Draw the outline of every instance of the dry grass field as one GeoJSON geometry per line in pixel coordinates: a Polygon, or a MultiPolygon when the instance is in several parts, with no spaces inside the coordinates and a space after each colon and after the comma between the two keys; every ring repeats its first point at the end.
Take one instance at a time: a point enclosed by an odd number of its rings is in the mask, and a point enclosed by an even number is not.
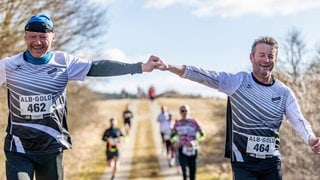
{"type": "MultiPolygon", "coordinates": [[[[70,180],[97,180],[103,173],[106,167],[104,150],[105,146],[101,138],[104,129],[109,126],[108,121],[111,116],[118,118],[122,127],[121,115],[126,105],[134,101],[130,99],[99,100],[96,96],[86,89],[72,86],[68,89],[69,127],[73,142],[73,149],[66,151],[64,156],[65,170],[65,179],[70,180]]],[[[225,116],[225,101],[221,100],[193,98],[159,98],[155,100],[159,106],[164,105],[173,113],[174,119],[179,119],[178,107],[183,104],[188,104],[191,109],[190,115],[200,121],[206,133],[207,137],[200,145],[197,177],[201,180],[231,179],[231,169],[229,164],[229,160],[224,158],[225,116]]],[[[304,179],[308,180],[319,179],[319,175],[315,172],[319,172],[319,167],[314,165],[320,160],[318,155],[313,155],[301,141],[296,142],[292,145],[289,137],[297,137],[285,121],[281,129],[283,164],[283,171],[284,179],[304,179]],[[295,149],[290,148],[293,146],[295,149]]],[[[137,112],[141,120],[137,126],[137,133],[141,133],[136,140],[135,148],[144,146],[146,148],[136,149],[134,153],[134,158],[132,162],[132,169],[146,169],[141,176],[146,177],[143,179],[162,179],[159,177],[159,168],[157,164],[150,164],[150,162],[156,162],[152,142],[145,134],[151,134],[147,129],[149,121],[144,121],[144,118],[149,118],[145,115],[148,110],[148,105],[147,100],[140,100],[137,112]],[[152,144],[144,144],[150,140],[152,144]]],[[[2,139],[5,134],[5,128],[7,124],[7,105],[4,88],[0,88],[0,135],[2,139]]],[[[4,156],[2,151],[0,151],[1,162],[0,165],[0,179],[5,179],[4,156]]],[[[138,179],[139,174],[134,174],[132,170],[131,179],[138,179]]],[[[0,143],[0,148],[3,149],[3,143],[0,143]]]]}

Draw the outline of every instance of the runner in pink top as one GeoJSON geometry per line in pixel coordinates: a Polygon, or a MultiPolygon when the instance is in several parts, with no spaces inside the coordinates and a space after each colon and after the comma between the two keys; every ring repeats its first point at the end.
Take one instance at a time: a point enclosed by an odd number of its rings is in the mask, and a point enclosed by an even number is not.
{"type": "Polygon", "coordinates": [[[200,138],[204,139],[204,133],[199,123],[196,119],[190,118],[188,115],[190,109],[188,105],[182,105],[180,108],[181,119],[177,121],[176,122],[173,129],[172,139],[178,138],[177,139],[179,143],[178,146],[178,158],[182,169],[183,179],[185,180],[187,179],[187,175],[186,170],[188,166],[189,169],[189,174],[190,180],[195,180],[196,178],[196,163],[198,151],[197,133],[199,132],[200,134],[200,138]]]}

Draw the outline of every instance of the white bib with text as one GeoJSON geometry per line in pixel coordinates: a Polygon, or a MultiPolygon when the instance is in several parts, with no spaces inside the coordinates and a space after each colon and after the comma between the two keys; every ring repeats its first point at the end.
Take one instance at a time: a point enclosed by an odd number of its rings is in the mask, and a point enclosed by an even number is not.
{"type": "Polygon", "coordinates": [[[52,100],[52,96],[51,94],[47,94],[45,95],[40,95],[24,96],[20,96],[19,99],[20,105],[20,109],[21,115],[38,116],[42,116],[42,115],[51,113],[52,100]]]}
{"type": "Polygon", "coordinates": [[[182,149],[182,153],[187,156],[194,156],[196,153],[197,147],[192,146],[194,147],[183,146],[182,149]]]}
{"type": "Polygon", "coordinates": [[[275,137],[271,137],[257,136],[250,135],[248,138],[247,146],[246,148],[246,152],[250,154],[254,154],[256,158],[265,158],[266,156],[270,156],[274,155],[275,150],[275,146],[276,142],[275,137]]]}

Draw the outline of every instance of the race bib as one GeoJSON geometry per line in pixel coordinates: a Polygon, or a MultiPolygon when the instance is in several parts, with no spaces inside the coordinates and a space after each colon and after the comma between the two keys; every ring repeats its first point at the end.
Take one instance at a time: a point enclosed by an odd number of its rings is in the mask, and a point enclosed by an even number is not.
{"type": "Polygon", "coordinates": [[[166,131],[164,134],[164,140],[169,140],[171,137],[171,131],[169,130],[170,131],[166,131]]]}
{"type": "Polygon", "coordinates": [[[124,117],[125,115],[125,118],[131,118],[131,114],[129,113],[125,113],[124,117]]]}
{"type": "Polygon", "coordinates": [[[38,116],[42,116],[42,115],[51,113],[52,99],[52,95],[50,94],[46,94],[48,95],[41,95],[25,96],[21,96],[19,97],[20,109],[21,115],[38,116]]]}
{"type": "Polygon", "coordinates": [[[109,138],[108,141],[110,144],[110,145],[115,146],[119,143],[119,142],[118,138],[109,138]]]}
{"type": "Polygon", "coordinates": [[[247,147],[246,148],[246,152],[250,154],[254,154],[256,158],[266,158],[266,156],[270,156],[274,155],[276,141],[275,137],[254,136],[253,136],[252,135],[248,137],[247,147]]]}
{"type": "Polygon", "coordinates": [[[182,153],[186,155],[187,156],[192,156],[196,154],[196,152],[197,148],[195,147],[191,147],[183,146],[182,149],[182,153]]]}

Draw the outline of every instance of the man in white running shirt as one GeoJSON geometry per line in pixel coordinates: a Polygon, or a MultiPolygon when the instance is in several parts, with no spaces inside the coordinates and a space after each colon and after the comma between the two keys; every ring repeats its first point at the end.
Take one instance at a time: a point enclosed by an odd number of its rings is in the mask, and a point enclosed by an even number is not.
{"type": "Polygon", "coordinates": [[[157,121],[159,124],[161,138],[162,148],[162,150],[160,151],[164,152],[166,148],[165,140],[164,135],[165,135],[166,127],[164,122],[166,122],[167,121],[169,117],[169,113],[167,107],[168,106],[161,106],[161,111],[159,115],[157,117],[157,121]]]}
{"type": "Polygon", "coordinates": [[[8,91],[8,102],[9,114],[4,147],[6,158],[6,176],[8,180],[20,180],[31,179],[35,176],[37,180],[59,180],[63,179],[63,150],[71,148],[71,140],[67,125],[66,88],[68,81],[75,80],[83,80],[87,76],[111,76],[149,72],[159,65],[159,58],[152,55],[146,63],[135,63],[131,64],[107,60],[91,61],[74,56],[61,51],[51,51],[51,46],[55,38],[54,29],[54,25],[51,19],[44,14],[38,14],[30,18],[25,27],[25,40],[28,50],[0,60],[0,85],[4,85],[8,91]]]}
{"type": "Polygon", "coordinates": [[[247,180],[270,179],[277,180],[282,179],[281,170],[280,147],[279,129],[284,117],[290,122],[293,128],[310,148],[315,153],[320,153],[320,139],[316,137],[308,121],[303,117],[298,103],[292,90],[277,79],[271,74],[276,62],[278,51],[278,44],[276,40],[271,37],[266,36],[256,39],[253,44],[250,55],[250,59],[253,69],[251,73],[245,72],[239,72],[235,74],[224,72],[205,70],[199,67],[183,65],[179,66],[163,63],[160,69],[169,71],[182,77],[200,83],[218,90],[228,95],[227,124],[226,152],[225,156],[231,159],[231,163],[235,180],[247,180]]]}

